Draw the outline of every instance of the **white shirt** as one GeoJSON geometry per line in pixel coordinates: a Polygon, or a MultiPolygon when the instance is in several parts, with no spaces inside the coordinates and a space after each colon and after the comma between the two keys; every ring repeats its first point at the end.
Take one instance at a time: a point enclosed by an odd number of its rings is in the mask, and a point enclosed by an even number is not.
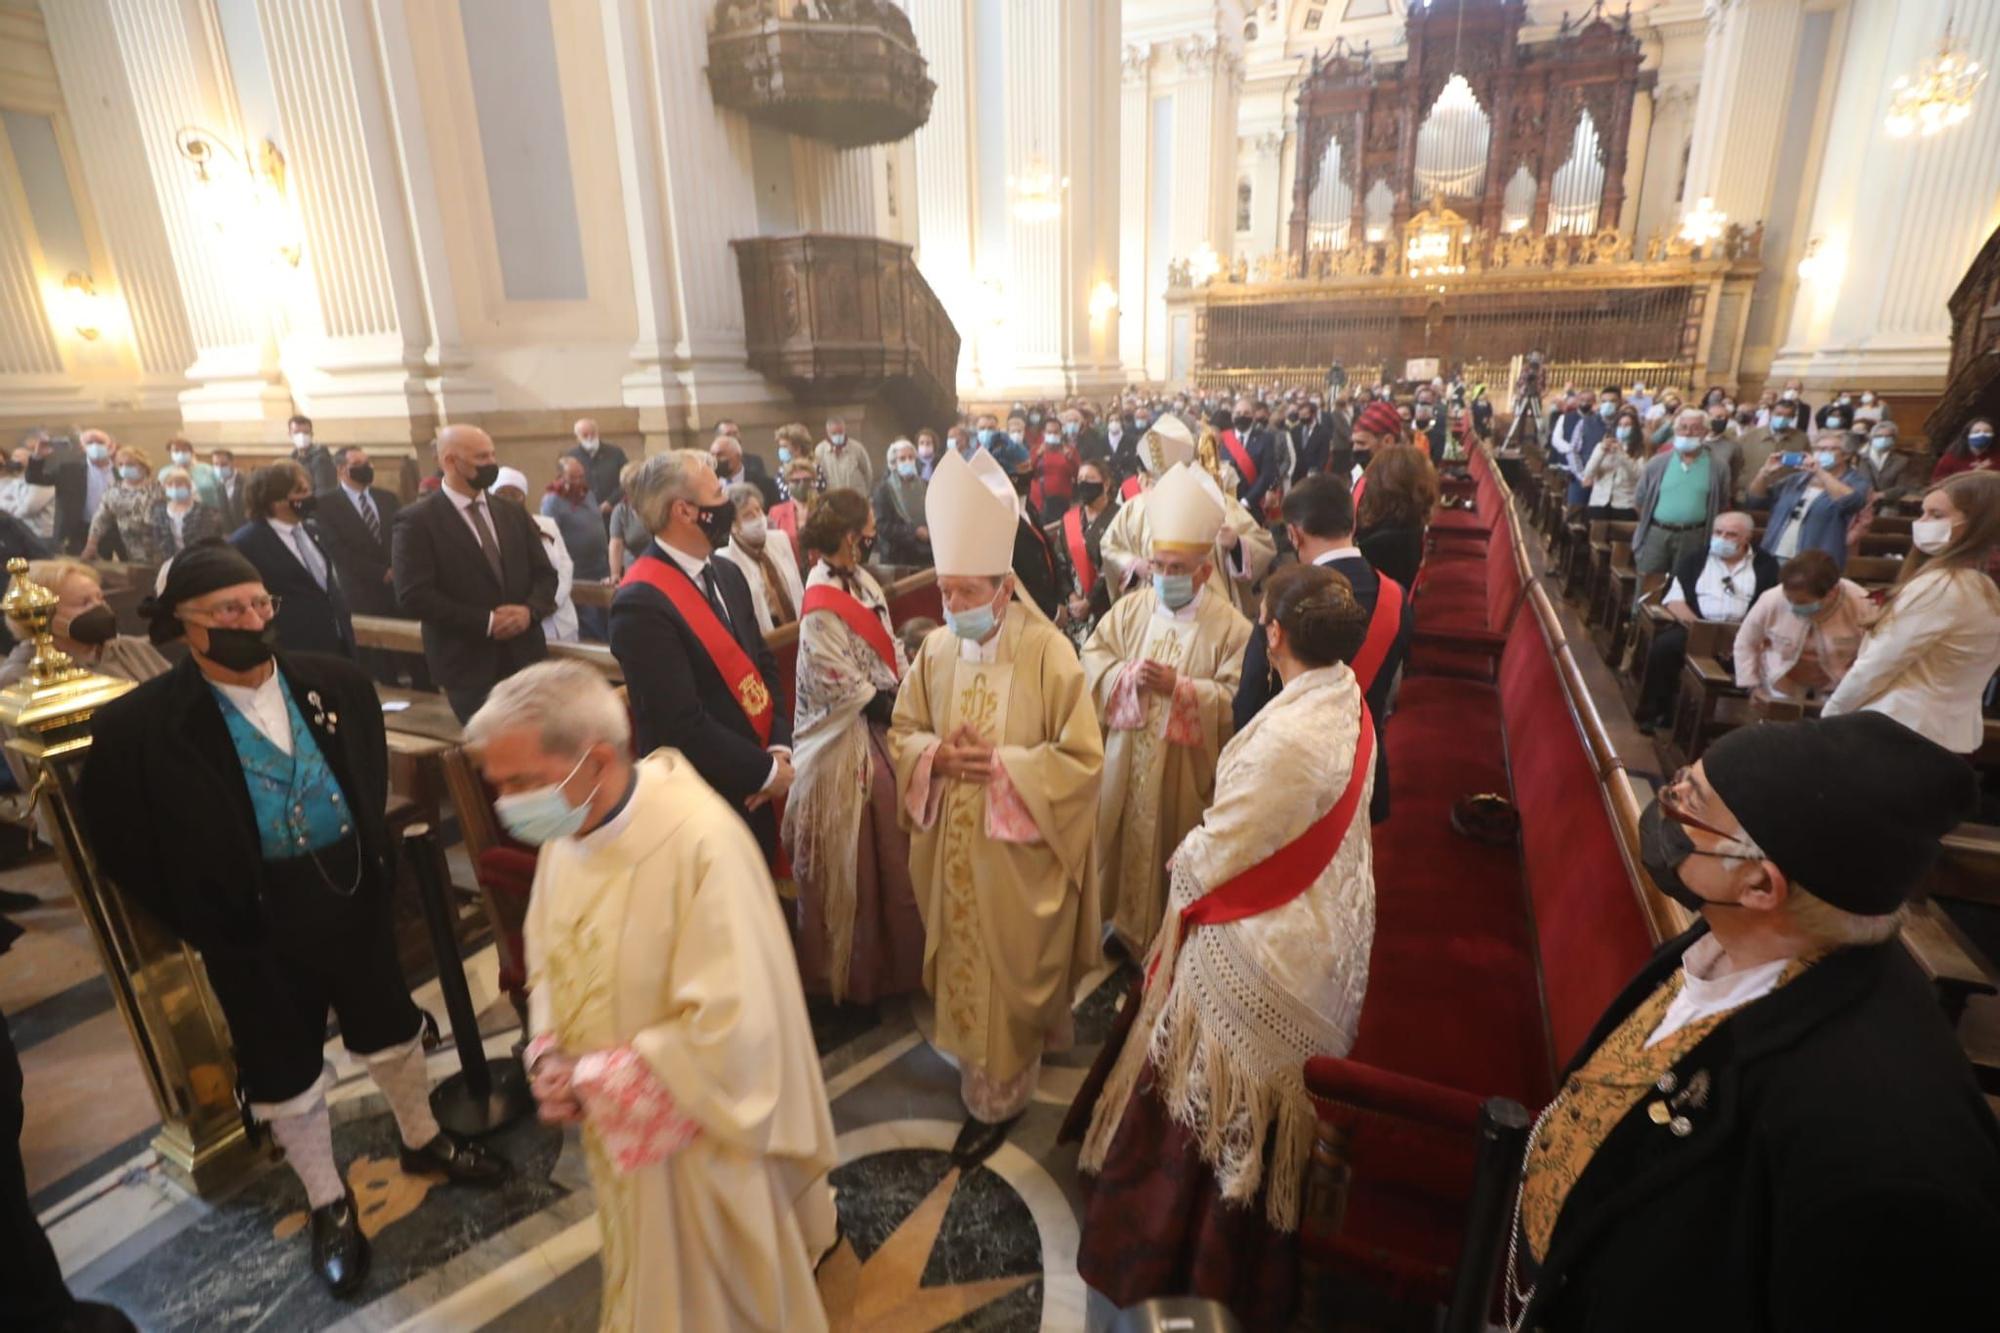
{"type": "Polygon", "coordinates": [[[483,553],[486,543],[481,534],[481,526],[474,518],[472,510],[475,501],[480,504],[484,512],[484,520],[497,548],[497,526],[493,520],[490,497],[483,492],[471,496],[463,495],[448,485],[442,488],[474,536],[475,543],[483,553]]]}
{"type": "MultiPolygon", "coordinates": [[[[1731,564],[1711,554],[1705,562],[1695,588],[1697,615],[1704,619],[1740,622],[1746,617],[1754,599],[1755,581],[1753,557],[1747,553],[1731,564]],[[1704,614],[1711,607],[1721,608],[1724,614],[1718,616],[1704,614]]],[[[1681,603],[1687,600],[1679,580],[1675,578],[1663,600],[1665,604],[1681,603]]]]}
{"type": "Polygon", "coordinates": [[[1719,942],[1711,933],[1694,942],[1683,955],[1682,986],[1670,1003],[1664,1016],[1645,1044],[1648,1049],[1698,1020],[1740,1007],[1766,995],[1775,988],[1790,959],[1780,959],[1745,969],[1725,970],[1730,964],[1719,942]]]}
{"type": "Polygon", "coordinates": [[[289,756],[293,752],[292,735],[280,677],[275,666],[263,682],[253,688],[211,681],[211,685],[225,697],[231,705],[279,750],[289,756]]]}
{"type": "Polygon", "coordinates": [[[56,489],[53,485],[29,485],[24,476],[14,476],[0,482],[0,512],[10,515],[21,521],[39,537],[50,538],[54,533],[56,489]]]}
{"type": "Polygon", "coordinates": [[[323,555],[318,551],[310,535],[300,533],[298,524],[269,518],[267,523],[320,587],[325,588],[329,587],[329,576],[323,555]]]}
{"type": "Polygon", "coordinates": [[[1808,512],[1824,493],[1817,484],[1807,486],[1787,522],[1772,553],[1780,559],[1789,559],[1797,555],[1804,520],[1808,512]]]}

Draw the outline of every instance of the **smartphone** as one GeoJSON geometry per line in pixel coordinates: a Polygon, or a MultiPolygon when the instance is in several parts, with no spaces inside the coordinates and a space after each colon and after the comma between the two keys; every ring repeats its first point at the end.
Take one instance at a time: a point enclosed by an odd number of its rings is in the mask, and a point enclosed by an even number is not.
{"type": "Polygon", "coordinates": [[[1805,456],[1803,452],[1797,451],[1788,451],[1780,455],[1781,466],[1788,468],[1798,468],[1802,466],[1805,456]]]}

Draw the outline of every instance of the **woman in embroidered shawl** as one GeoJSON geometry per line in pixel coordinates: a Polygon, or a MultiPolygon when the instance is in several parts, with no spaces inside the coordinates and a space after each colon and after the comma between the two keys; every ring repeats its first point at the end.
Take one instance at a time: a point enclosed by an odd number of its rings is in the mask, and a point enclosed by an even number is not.
{"type": "Polygon", "coordinates": [[[921,987],[924,934],[909,875],[909,843],[896,818],[894,769],[886,747],[886,732],[907,663],[879,584],[862,566],[873,547],[877,521],[860,492],[840,488],[824,495],[801,530],[801,543],[812,565],[799,630],[793,760],[795,775],[782,827],[801,901],[795,943],[807,990],[836,1000],[866,1003],[921,987]],[[881,633],[867,629],[871,616],[881,633]]]}
{"type": "Polygon", "coordinates": [[[1161,1294],[1195,1294],[1227,1303],[1248,1328],[1284,1328],[1295,1295],[1300,1195],[1315,1123],[1301,1071],[1311,1056],[1345,1054],[1352,1046],[1366,984],[1375,910],[1367,799],[1374,766],[1354,766],[1364,723],[1362,696],[1348,662],[1364,640],[1368,616],[1337,571],[1292,565],[1270,579],[1261,616],[1284,688],[1220,753],[1213,804],[1172,855],[1168,911],[1149,956],[1135,1019],[1098,1089],[1095,1071],[1076,1108],[1094,1104],[1080,1162],[1088,1195],[1078,1265],[1080,1274],[1121,1308],[1161,1294]],[[1183,910],[1269,858],[1344,803],[1356,811],[1330,862],[1290,900],[1257,914],[1183,933],[1183,910]]]}

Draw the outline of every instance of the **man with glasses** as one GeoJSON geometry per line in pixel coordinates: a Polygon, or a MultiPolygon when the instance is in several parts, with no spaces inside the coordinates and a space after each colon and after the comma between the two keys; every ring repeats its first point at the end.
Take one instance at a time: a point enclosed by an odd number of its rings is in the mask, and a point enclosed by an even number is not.
{"type": "Polygon", "coordinates": [[[456,1183],[495,1186],[511,1171],[505,1160],[440,1128],[432,1114],[417,1010],[397,959],[390,909],[394,852],[384,815],[388,782],[384,726],[375,687],[359,669],[341,657],[277,652],[275,599],[244,555],[220,543],[191,547],[173,560],[147,609],[154,643],[186,637],[190,654],[177,666],[107,705],[95,715],[93,745],[80,782],[83,816],[92,848],[110,878],[174,935],[200,951],[236,1049],[239,1099],[284,1150],[309,1203],[312,1269],[339,1296],[357,1289],[370,1259],[355,1203],[333,1154],[323,1047],[329,1007],[339,1020],[342,1041],[366,1066],[397,1120],[405,1172],[439,1174],[456,1183]]]}
{"type": "Polygon", "coordinates": [[[1779,560],[1754,546],[1754,520],[1746,512],[1730,511],[1715,516],[1706,548],[1686,555],[1673,570],[1661,604],[1677,623],[1660,627],[1653,639],[1645,667],[1637,719],[1640,730],[1649,732],[1668,725],[1688,640],[1687,626],[1700,621],[1740,624],[1757,598],[1779,581],[1779,560]]]}
{"type": "Polygon", "coordinates": [[[1509,1329],[1932,1329],[2000,1327],[1992,1258],[2000,1249],[2000,1129],[1930,985],[1897,940],[1902,907],[1938,859],[1941,837],[1977,808],[1978,781],[1963,761],[1885,715],[1745,727],[1723,737],[1661,793],[1639,820],[1640,855],[1654,886],[1696,916],[1693,927],[1664,945],[1610,1005],[1572,1060],[1529,1136],[1502,1299],[1509,1329]]]}

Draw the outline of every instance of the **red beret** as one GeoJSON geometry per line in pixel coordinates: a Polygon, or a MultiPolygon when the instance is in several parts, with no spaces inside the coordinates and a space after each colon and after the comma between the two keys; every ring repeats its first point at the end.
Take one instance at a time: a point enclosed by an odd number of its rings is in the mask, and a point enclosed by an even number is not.
{"type": "Polygon", "coordinates": [[[1354,429],[1361,430],[1399,440],[1402,433],[1402,422],[1395,408],[1386,402],[1376,401],[1365,408],[1354,424],[1354,429]]]}

